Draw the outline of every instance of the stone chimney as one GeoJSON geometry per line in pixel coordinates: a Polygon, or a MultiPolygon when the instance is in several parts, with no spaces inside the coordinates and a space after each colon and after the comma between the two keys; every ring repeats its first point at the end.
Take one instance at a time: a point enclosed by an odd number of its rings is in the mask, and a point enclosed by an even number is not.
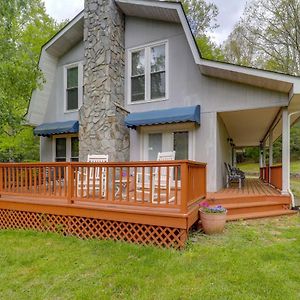
{"type": "Polygon", "coordinates": [[[125,161],[129,160],[129,132],[124,123],[124,118],[127,113],[118,107],[124,107],[124,87],[125,65],[124,37],[125,35],[124,16],[113,0],[85,0],[84,17],[84,49],[85,53],[84,74],[84,103],[79,112],[80,125],[79,134],[79,140],[80,160],[85,162],[88,154],[109,154],[109,161],[125,161]]]}

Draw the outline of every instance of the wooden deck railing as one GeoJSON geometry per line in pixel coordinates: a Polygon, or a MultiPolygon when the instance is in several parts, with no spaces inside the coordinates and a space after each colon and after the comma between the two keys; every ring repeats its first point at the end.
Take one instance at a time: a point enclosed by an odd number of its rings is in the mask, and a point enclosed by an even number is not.
{"type": "Polygon", "coordinates": [[[282,190],[282,167],[281,165],[277,165],[275,166],[268,167],[270,166],[268,166],[260,168],[260,179],[264,180],[265,182],[269,183],[278,189],[282,190]]]}
{"type": "Polygon", "coordinates": [[[74,203],[90,203],[115,204],[135,206],[176,208],[184,213],[188,212],[188,207],[200,199],[206,197],[206,164],[189,161],[172,161],[158,162],[151,162],[105,163],[0,163],[0,194],[5,195],[16,195],[32,197],[64,199],[70,204],[74,203]]]}
{"type": "Polygon", "coordinates": [[[276,165],[278,166],[271,166],[270,169],[270,184],[277,188],[281,190],[282,188],[282,166],[280,165],[276,165]]]}

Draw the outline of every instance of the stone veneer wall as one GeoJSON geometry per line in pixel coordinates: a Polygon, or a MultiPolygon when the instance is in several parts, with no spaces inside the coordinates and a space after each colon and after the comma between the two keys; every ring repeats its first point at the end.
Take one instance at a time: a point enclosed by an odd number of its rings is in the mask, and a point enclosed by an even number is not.
{"type": "Polygon", "coordinates": [[[85,162],[88,154],[109,154],[109,161],[125,161],[129,160],[129,132],[124,123],[124,118],[126,114],[122,109],[118,108],[115,103],[124,106],[124,91],[125,59],[124,40],[125,32],[124,16],[113,0],[85,0],[84,17],[84,48],[85,53],[84,76],[84,102],[79,114],[80,125],[79,134],[80,160],[85,162]]]}

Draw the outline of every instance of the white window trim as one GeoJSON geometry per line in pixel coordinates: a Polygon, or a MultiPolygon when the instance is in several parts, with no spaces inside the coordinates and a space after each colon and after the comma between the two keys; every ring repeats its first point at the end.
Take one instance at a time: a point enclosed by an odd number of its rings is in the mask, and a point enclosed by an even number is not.
{"type": "Polygon", "coordinates": [[[127,103],[130,105],[138,104],[149,103],[168,100],[169,98],[169,44],[168,40],[163,40],[155,42],[136,47],[130,48],[127,51],[128,64],[127,79],[127,87],[128,85],[127,94],[127,103]],[[165,90],[165,97],[154,99],[150,99],[150,69],[149,71],[150,65],[150,48],[157,46],[165,44],[165,85],[166,83],[165,90]],[[141,50],[145,50],[145,99],[138,101],[131,101],[131,85],[132,63],[132,52],[140,51],[141,50]]]}
{"type": "Polygon", "coordinates": [[[52,161],[55,162],[56,160],[56,139],[59,138],[65,138],[66,140],[66,162],[70,162],[71,160],[71,138],[74,137],[78,137],[78,135],[76,134],[71,134],[65,135],[67,134],[63,134],[61,135],[56,135],[52,137],[52,161]]]}
{"type": "Polygon", "coordinates": [[[64,112],[65,114],[79,111],[83,103],[83,61],[79,61],[70,64],[64,65],[63,75],[64,77],[63,82],[64,107],[64,112]],[[67,70],[74,67],[78,67],[78,108],[76,109],[71,110],[67,110],[67,92],[66,94],[67,86],[67,70]]]}

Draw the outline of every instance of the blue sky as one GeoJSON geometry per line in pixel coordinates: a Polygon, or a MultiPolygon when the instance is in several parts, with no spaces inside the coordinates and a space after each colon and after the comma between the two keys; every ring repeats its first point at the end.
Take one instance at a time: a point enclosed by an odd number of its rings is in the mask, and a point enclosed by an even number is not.
{"type": "MultiPolygon", "coordinates": [[[[219,10],[218,22],[220,26],[215,32],[211,34],[214,40],[219,43],[225,40],[231,31],[234,25],[239,19],[242,14],[245,4],[247,0],[207,0],[207,2],[213,2],[218,6],[219,10]]],[[[44,0],[48,14],[58,21],[65,19],[71,19],[78,13],[83,9],[84,0],[44,0]]]]}

